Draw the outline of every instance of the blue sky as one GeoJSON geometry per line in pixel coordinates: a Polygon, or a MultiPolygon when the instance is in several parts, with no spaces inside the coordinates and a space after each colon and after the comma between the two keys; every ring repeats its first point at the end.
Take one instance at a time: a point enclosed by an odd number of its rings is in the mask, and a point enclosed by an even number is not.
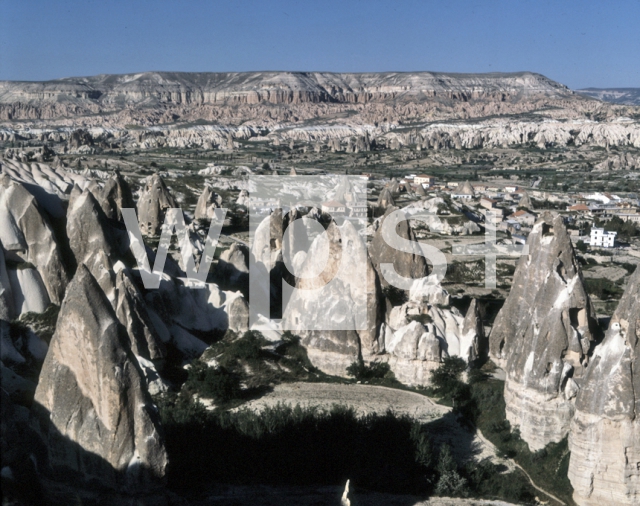
{"type": "Polygon", "coordinates": [[[190,71],[317,70],[342,72],[427,70],[450,72],[535,71],[572,87],[640,87],[640,0],[614,1],[454,1],[285,1],[184,1],[0,0],[0,79],[21,80],[41,80],[72,76],[159,70],[190,71]]]}

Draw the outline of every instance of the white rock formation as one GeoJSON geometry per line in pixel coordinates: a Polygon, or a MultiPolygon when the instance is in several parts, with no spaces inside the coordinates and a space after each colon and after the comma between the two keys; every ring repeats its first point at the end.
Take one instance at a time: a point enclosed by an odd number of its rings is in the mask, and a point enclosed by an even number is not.
{"type": "Polygon", "coordinates": [[[577,395],[575,415],[571,423],[569,446],[571,453],[568,475],[574,490],[574,501],[581,506],[588,506],[609,504],[624,505],[636,505],[640,503],[640,423],[638,416],[640,386],[637,374],[639,357],[640,319],[640,269],[635,270],[612,318],[604,340],[595,350],[577,395]]]}
{"type": "Polygon", "coordinates": [[[48,297],[53,303],[60,304],[68,281],[66,270],[51,225],[33,195],[26,190],[23,185],[13,180],[7,175],[0,175],[0,243],[5,252],[5,259],[20,263],[27,262],[35,266],[44,285],[48,297]]]}
{"type": "Polygon", "coordinates": [[[567,435],[574,410],[575,381],[583,375],[593,338],[593,329],[598,328],[593,318],[595,313],[583,284],[582,273],[562,218],[545,213],[535,225],[527,241],[529,252],[520,259],[515,272],[511,291],[495,321],[490,337],[491,358],[506,371],[505,394],[507,418],[513,427],[519,427],[521,435],[532,450],[539,450],[551,442],[559,442],[567,435]]]}

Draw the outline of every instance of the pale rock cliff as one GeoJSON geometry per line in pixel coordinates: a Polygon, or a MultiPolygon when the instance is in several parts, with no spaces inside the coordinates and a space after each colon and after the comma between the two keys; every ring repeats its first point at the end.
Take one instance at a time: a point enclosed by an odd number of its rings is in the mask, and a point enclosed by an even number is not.
{"type": "Polygon", "coordinates": [[[378,330],[382,322],[381,291],[376,272],[369,258],[366,246],[351,223],[346,221],[340,227],[332,220],[325,232],[314,240],[303,264],[296,288],[283,315],[283,327],[301,336],[311,362],[326,373],[345,376],[347,366],[363,357],[370,356],[378,352],[378,330]],[[317,259],[321,257],[321,251],[327,247],[329,251],[327,265],[319,276],[309,276],[315,271],[317,259]],[[301,322],[327,330],[308,330],[300,327],[301,322]],[[309,316],[315,321],[309,322],[309,316]]]}

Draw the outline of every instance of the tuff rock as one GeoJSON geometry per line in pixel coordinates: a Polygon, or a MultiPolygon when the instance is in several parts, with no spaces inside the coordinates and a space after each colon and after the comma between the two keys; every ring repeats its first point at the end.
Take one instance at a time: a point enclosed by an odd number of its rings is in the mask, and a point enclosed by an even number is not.
{"type": "Polygon", "coordinates": [[[594,338],[593,329],[597,328],[594,319],[594,309],[584,287],[582,273],[562,218],[546,212],[535,225],[527,240],[528,254],[521,257],[514,274],[512,289],[496,319],[490,335],[490,353],[495,362],[506,370],[505,395],[507,418],[513,427],[519,427],[522,438],[532,450],[539,450],[551,442],[559,442],[567,435],[574,410],[574,382],[581,377],[588,362],[588,355],[594,338]]]}
{"type": "Polygon", "coordinates": [[[572,421],[569,439],[570,458],[568,475],[574,490],[574,500],[580,506],[609,504],[624,505],[635,505],[640,503],[640,422],[637,416],[640,406],[640,379],[637,374],[640,364],[640,269],[636,269],[629,281],[626,289],[611,320],[603,342],[596,347],[577,395],[574,417],[572,421]]]}

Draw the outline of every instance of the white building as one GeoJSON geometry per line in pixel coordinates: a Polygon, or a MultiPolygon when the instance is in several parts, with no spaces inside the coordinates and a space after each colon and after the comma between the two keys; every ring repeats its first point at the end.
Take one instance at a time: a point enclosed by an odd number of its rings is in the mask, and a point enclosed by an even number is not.
{"type": "Polygon", "coordinates": [[[602,228],[592,228],[591,230],[590,245],[593,247],[602,247],[607,248],[614,247],[615,243],[615,238],[618,232],[612,232],[606,231],[602,228]]]}

